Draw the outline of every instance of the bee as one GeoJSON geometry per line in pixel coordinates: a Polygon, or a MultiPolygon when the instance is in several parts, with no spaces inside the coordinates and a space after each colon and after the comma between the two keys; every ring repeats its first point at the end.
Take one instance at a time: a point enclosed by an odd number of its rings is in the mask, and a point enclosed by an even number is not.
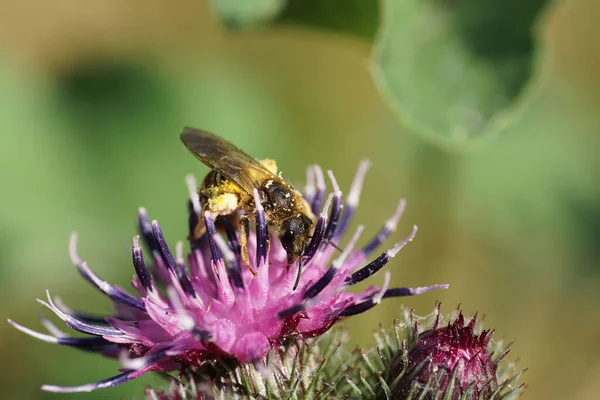
{"type": "MultiPolygon", "coordinates": [[[[287,254],[288,269],[302,254],[309,242],[314,229],[315,219],[308,204],[301,194],[278,175],[275,161],[270,159],[258,161],[227,141],[209,132],[194,128],[186,127],[180,135],[182,141],[193,155],[213,170],[205,178],[199,190],[200,203],[204,212],[208,211],[213,219],[224,217],[235,219],[238,211],[244,211],[239,218],[241,254],[242,259],[251,272],[248,249],[249,222],[254,218],[255,204],[253,190],[257,189],[264,209],[267,225],[275,232],[287,254]]],[[[205,229],[202,218],[201,218],[192,238],[198,238],[203,234],[205,229]]]]}

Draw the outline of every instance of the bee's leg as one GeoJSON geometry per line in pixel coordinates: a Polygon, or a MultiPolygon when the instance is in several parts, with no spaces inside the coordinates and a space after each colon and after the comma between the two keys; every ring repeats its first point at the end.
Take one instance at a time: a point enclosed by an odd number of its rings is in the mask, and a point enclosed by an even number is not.
{"type": "Polygon", "coordinates": [[[205,210],[203,209],[197,213],[193,208],[190,211],[188,222],[188,227],[189,233],[187,239],[192,242],[197,241],[205,233],[206,229],[205,225],[204,220],[202,216],[205,210]]]}
{"type": "Polygon", "coordinates": [[[248,241],[250,229],[249,220],[245,214],[240,217],[240,238],[241,256],[242,260],[252,274],[256,277],[256,272],[252,268],[250,264],[249,254],[248,247],[248,241]]]}
{"type": "Polygon", "coordinates": [[[266,250],[267,254],[268,254],[270,250],[270,246],[271,238],[269,234],[267,234],[266,239],[266,250]]]}
{"type": "MultiPolygon", "coordinates": [[[[236,195],[229,193],[224,193],[226,194],[217,195],[207,201],[203,207],[202,212],[202,216],[207,210],[215,221],[220,216],[228,215],[234,212],[238,207],[238,199],[236,195]]],[[[197,223],[193,229],[193,231],[189,237],[193,240],[198,240],[206,231],[204,220],[201,215],[197,223]]]]}
{"type": "Polygon", "coordinates": [[[206,231],[206,227],[203,218],[199,218],[198,221],[190,235],[189,240],[198,240],[206,231]]]}

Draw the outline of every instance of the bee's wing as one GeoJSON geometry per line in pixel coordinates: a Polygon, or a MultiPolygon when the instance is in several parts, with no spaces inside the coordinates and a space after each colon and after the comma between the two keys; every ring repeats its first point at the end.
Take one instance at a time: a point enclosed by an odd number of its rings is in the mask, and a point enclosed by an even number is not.
{"type": "Polygon", "coordinates": [[[186,126],[180,136],[181,140],[192,153],[201,161],[212,169],[237,185],[251,197],[255,188],[261,189],[261,183],[265,180],[278,178],[255,159],[225,140],[209,132],[186,126]]]}

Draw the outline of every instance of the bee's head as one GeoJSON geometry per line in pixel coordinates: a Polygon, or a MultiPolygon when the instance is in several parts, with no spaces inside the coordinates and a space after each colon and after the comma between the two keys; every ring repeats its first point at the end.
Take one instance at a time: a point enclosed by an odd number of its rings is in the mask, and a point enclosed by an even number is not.
{"type": "Polygon", "coordinates": [[[310,238],[311,229],[313,222],[309,217],[303,214],[299,214],[299,215],[283,221],[279,229],[279,238],[284,249],[286,250],[288,258],[288,265],[291,265],[303,252],[310,238]]]}

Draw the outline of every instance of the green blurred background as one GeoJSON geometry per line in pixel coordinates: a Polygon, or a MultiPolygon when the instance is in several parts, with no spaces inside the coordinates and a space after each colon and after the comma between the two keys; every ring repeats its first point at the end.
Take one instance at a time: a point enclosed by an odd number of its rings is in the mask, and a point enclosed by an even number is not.
{"type": "MultiPolygon", "coordinates": [[[[600,26],[600,5],[592,0],[568,0],[549,11],[538,28],[539,41],[549,49],[548,58],[540,67],[545,77],[534,99],[515,124],[478,153],[458,154],[442,151],[403,126],[378,94],[369,71],[370,44],[359,37],[294,26],[279,26],[232,33],[219,24],[202,1],[107,0],[91,2],[26,0],[0,3],[0,291],[1,315],[42,331],[35,312],[41,308],[35,301],[47,288],[75,308],[105,313],[110,304],[78,276],[68,259],[67,244],[71,230],[80,232],[79,253],[103,278],[127,287],[132,274],[129,256],[137,207],[144,206],[160,221],[171,242],[186,236],[184,176],[191,171],[201,177],[207,170],[178,142],[182,125],[202,127],[222,135],[257,157],[275,157],[287,180],[302,184],[305,166],[314,162],[333,170],[346,191],[360,158],[372,160],[356,221],[367,225],[366,240],[392,213],[400,196],[408,199],[408,207],[392,242],[405,236],[414,222],[421,227],[416,239],[390,263],[394,285],[415,286],[449,282],[451,289],[404,300],[392,299],[364,315],[347,320],[353,344],[370,345],[377,324],[389,325],[404,303],[420,314],[429,313],[438,299],[446,312],[460,304],[467,313],[479,311],[499,338],[516,339],[509,358],[528,370],[522,379],[528,384],[523,399],[597,399],[600,391],[600,246],[600,26]]],[[[57,398],[38,389],[42,383],[70,385],[95,381],[116,374],[117,362],[40,342],[21,334],[6,324],[0,324],[0,351],[4,365],[0,380],[2,399],[57,398]]],[[[142,389],[156,378],[146,377],[121,387],[65,398],[143,398],[142,389]]]]}

